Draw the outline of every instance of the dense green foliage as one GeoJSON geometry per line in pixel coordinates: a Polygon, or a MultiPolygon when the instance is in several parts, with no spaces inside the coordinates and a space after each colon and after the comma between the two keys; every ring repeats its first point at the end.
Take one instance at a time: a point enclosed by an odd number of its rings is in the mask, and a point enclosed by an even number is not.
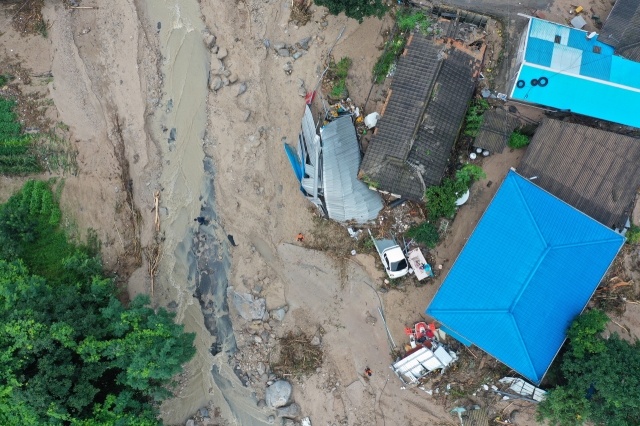
{"type": "Polygon", "coordinates": [[[438,242],[440,238],[438,231],[433,224],[428,222],[425,222],[419,225],[411,227],[404,235],[410,238],[413,238],[416,242],[424,244],[430,248],[434,248],[438,242]]]}
{"type": "Polygon", "coordinates": [[[343,93],[346,88],[346,80],[348,75],[348,71],[352,63],[351,59],[347,57],[343,57],[338,63],[332,63],[330,68],[333,74],[336,81],[330,94],[332,97],[337,98],[343,93]]]}
{"type": "Polygon", "coordinates": [[[469,188],[473,182],[487,176],[478,165],[468,164],[456,172],[456,179],[444,178],[441,185],[429,187],[425,192],[425,197],[427,200],[427,208],[432,220],[441,217],[451,217],[456,213],[457,207],[455,203],[469,188]]]}
{"type": "Polygon", "coordinates": [[[174,323],[172,314],[163,309],[154,310],[148,306],[149,296],[139,296],[126,307],[116,298],[113,280],[103,277],[97,242],[80,246],[69,243],[58,225],[60,215],[56,197],[47,183],[30,181],[0,209],[0,358],[0,424],[9,426],[26,424],[117,425],[160,425],[154,403],[170,395],[170,380],[195,353],[193,345],[194,335],[183,333],[183,326],[174,323]]]}
{"type": "Polygon", "coordinates": [[[12,100],[0,99],[0,174],[19,174],[36,173],[42,171],[36,156],[32,151],[31,144],[31,138],[25,135],[21,135],[21,125],[15,121],[16,116],[13,110],[17,104],[12,100]]]}
{"type": "Polygon", "coordinates": [[[465,193],[468,188],[464,183],[458,180],[454,180],[449,178],[444,178],[440,186],[434,186],[427,188],[425,195],[427,199],[427,207],[431,220],[441,217],[450,217],[455,214],[457,208],[455,202],[465,193]]]}
{"type": "Polygon", "coordinates": [[[606,339],[601,336],[609,319],[602,311],[592,310],[576,318],[567,333],[568,339],[568,348],[561,361],[561,369],[565,383],[550,391],[545,401],[538,406],[538,421],[549,420],[550,425],[581,425],[588,421],[598,424],[614,426],[628,426],[640,424],[640,340],[630,343],[621,339],[616,333],[606,339]]]}
{"type": "Polygon", "coordinates": [[[344,11],[346,16],[357,20],[362,23],[364,17],[373,16],[380,18],[387,12],[388,8],[382,0],[314,0],[315,5],[327,7],[330,13],[336,16],[344,11]]]}
{"type": "Polygon", "coordinates": [[[484,112],[489,109],[489,105],[486,100],[482,99],[475,99],[472,100],[468,109],[467,114],[465,118],[465,127],[464,134],[473,137],[477,136],[477,134],[481,126],[484,112]]]}
{"type": "Polygon", "coordinates": [[[636,244],[640,243],[640,227],[632,223],[625,236],[627,239],[626,243],[632,244],[636,244]]]}
{"type": "Polygon", "coordinates": [[[463,182],[468,188],[474,181],[486,178],[486,174],[483,172],[481,167],[473,164],[467,164],[461,169],[456,172],[456,176],[457,180],[463,182]]]}
{"type": "Polygon", "coordinates": [[[406,44],[406,40],[402,34],[398,34],[386,41],[385,50],[374,66],[373,75],[375,83],[380,83],[384,81],[391,68],[396,57],[402,53],[406,44]]]}
{"type": "Polygon", "coordinates": [[[508,147],[518,149],[527,146],[530,142],[529,138],[525,135],[522,134],[518,132],[512,132],[509,138],[508,143],[508,147]]]}
{"type": "Polygon", "coordinates": [[[428,16],[424,14],[424,12],[420,10],[410,9],[399,9],[396,13],[396,22],[400,31],[404,32],[417,29],[423,33],[427,33],[427,29],[431,26],[431,22],[428,16]]]}

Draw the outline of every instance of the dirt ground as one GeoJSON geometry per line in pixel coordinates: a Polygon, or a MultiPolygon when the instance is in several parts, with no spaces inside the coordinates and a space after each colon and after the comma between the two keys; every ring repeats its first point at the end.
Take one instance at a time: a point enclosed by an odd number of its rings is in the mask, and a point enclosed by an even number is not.
{"type": "MultiPolygon", "coordinates": [[[[467,397],[439,399],[419,389],[403,389],[388,367],[393,358],[377,307],[383,308],[391,335],[398,346],[407,343],[403,328],[425,318],[424,312],[511,166],[516,167],[525,151],[510,149],[482,160],[486,178],[472,186],[470,200],[460,210],[440,245],[429,252],[434,264],[444,267],[421,288],[409,283],[386,293],[375,291],[385,279],[373,256],[362,253],[347,259],[308,248],[327,236],[336,247],[353,243],[344,232],[322,222],[303,198],[282,146],[296,142],[304,105],[299,88],[315,90],[328,50],[345,28],[333,51],[334,58],[349,57],[354,61],[346,81],[350,96],[359,106],[365,103],[371,87],[371,73],[392,20],[365,19],[361,25],[345,16],[329,16],[325,9],[311,6],[312,19],[300,28],[289,21],[291,1],[275,0],[222,1],[170,0],[146,3],[142,0],[114,0],[95,9],[68,9],[58,2],[46,0],[43,14],[48,26],[48,39],[38,35],[23,37],[7,26],[0,37],[0,55],[20,62],[31,75],[52,74],[53,78],[35,78],[22,89],[40,93],[51,101],[45,114],[54,128],[60,122],[69,128],[64,134],[77,156],[78,172],[52,174],[66,179],[62,205],[75,230],[96,229],[102,242],[106,270],[129,277],[129,295],[152,292],[143,249],[154,243],[154,194],[160,190],[162,259],[153,302],[173,310],[189,331],[197,332],[197,357],[187,365],[175,398],[161,406],[165,424],[182,424],[204,406],[218,415],[210,424],[268,424],[268,413],[256,406],[265,389],[255,372],[265,366],[279,337],[291,331],[320,336],[324,359],[321,368],[300,378],[292,378],[295,400],[315,425],[458,425],[458,419],[447,412],[457,404],[491,405],[496,416],[519,409],[518,425],[534,425],[532,404],[467,397]],[[283,322],[250,323],[241,318],[231,301],[233,292],[250,292],[265,298],[267,310],[288,307],[283,322]],[[216,71],[221,62],[238,80],[216,90],[207,90],[209,71],[216,71]],[[307,52],[297,59],[278,55],[273,48],[279,43],[292,44],[311,36],[307,52]],[[200,279],[209,273],[212,292],[203,295],[200,279]],[[214,35],[221,55],[209,51],[210,34],[214,35]],[[306,248],[294,243],[299,231],[307,236],[306,248]],[[209,224],[200,227],[192,218],[205,215],[209,224]],[[370,380],[361,374],[367,365],[375,372],[370,380]]],[[[632,302],[610,331],[629,327],[628,337],[637,336],[640,329],[640,306],[632,302]]],[[[558,0],[545,11],[547,19],[562,22],[569,17],[569,0],[558,0]]],[[[0,201],[4,201],[25,179],[2,177],[0,182],[0,201]]],[[[605,19],[610,3],[595,1],[583,6],[605,19]]],[[[380,106],[381,90],[375,89],[367,113],[380,106]]],[[[541,111],[517,106],[520,113],[536,121],[541,111]]],[[[636,269],[640,253],[635,249],[623,260],[636,269]]],[[[315,100],[314,110],[321,111],[323,96],[315,100]]],[[[11,9],[1,8],[3,20],[11,17],[11,9]]],[[[516,24],[512,13],[507,21],[516,24]]]]}

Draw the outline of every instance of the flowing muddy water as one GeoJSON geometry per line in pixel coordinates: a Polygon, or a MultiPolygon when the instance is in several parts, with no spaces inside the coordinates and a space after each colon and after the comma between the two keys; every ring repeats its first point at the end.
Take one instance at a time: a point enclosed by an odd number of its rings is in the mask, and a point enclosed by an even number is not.
{"type": "Polygon", "coordinates": [[[163,258],[155,289],[156,302],[175,310],[178,321],[185,324],[186,331],[196,333],[197,355],[187,366],[187,379],[175,398],[162,404],[162,416],[166,424],[180,424],[211,400],[222,412],[223,417],[243,425],[267,425],[266,415],[257,409],[255,396],[243,386],[227,362],[229,356],[235,352],[236,344],[229,316],[226,296],[230,263],[226,237],[216,215],[213,190],[214,168],[212,159],[205,156],[202,146],[206,136],[209,62],[210,54],[203,42],[204,25],[197,0],[151,0],[147,2],[148,16],[157,26],[162,57],[163,93],[161,104],[151,119],[150,130],[161,148],[163,161],[161,206],[160,211],[164,235],[163,258]],[[192,219],[203,215],[208,221],[200,226],[192,219]]]}

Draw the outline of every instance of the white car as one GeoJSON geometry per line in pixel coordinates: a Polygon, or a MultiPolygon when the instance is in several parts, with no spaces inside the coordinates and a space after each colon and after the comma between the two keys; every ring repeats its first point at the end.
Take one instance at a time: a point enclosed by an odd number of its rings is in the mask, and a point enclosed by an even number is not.
{"type": "Polygon", "coordinates": [[[369,229],[369,233],[375,245],[388,276],[392,279],[399,278],[407,274],[409,269],[407,260],[401,248],[394,239],[386,239],[376,240],[372,235],[369,229]]]}

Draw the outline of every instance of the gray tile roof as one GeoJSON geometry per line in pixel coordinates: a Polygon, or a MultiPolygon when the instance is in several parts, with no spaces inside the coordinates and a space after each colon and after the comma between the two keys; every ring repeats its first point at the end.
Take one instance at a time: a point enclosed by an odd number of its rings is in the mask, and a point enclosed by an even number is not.
{"type": "Polygon", "coordinates": [[[490,151],[492,153],[501,153],[507,145],[510,136],[514,129],[520,126],[520,120],[515,116],[507,112],[505,109],[498,107],[484,113],[482,123],[473,144],[476,147],[490,151]]]}
{"type": "Polygon", "coordinates": [[[381,198],[377,192],[370,190],[366,184],[358,180],[357,176],[361,161],[360,151],[355,129],[350,115],[332,121],[321,129],[324,200],[329,217],[339,222],[355,221],[359,223],[364,223],[375,219],[383,206],[381,198]]]}
{"type": "Polygon", "coordinates": [[[607,226],[620,229],[630,215],[637,192],[640,187],[640,174],[637,169],[640,162],[640,139],[562,121],[545,119],[537,130],[517,170],[519,174],[529,178],[537,176],[534,183],[564,201],[607,226]]]}
{"type": "Polygon", "coordinates": [[[615,48],[615,53],[621,56],[634,61],[640,62],[640,2],[637,0],[617,0],[612,9],[598,37],[598,41],[609,45],[615,48]]]}
{"type": "Polygon", "coordinates": [[[391,93],[382,118],[378,121],[377,130],[370,142],[361,167],[360,177],[378,183],[378,189],[421,202],[426,187],[439,184],[445,168],[475,85],[475,75],[481,63],[458,43],[448,44],[436,42],[419,33],[415,33],[407,47],[406,55],[401,56],[390,89],[391,93]]]}

